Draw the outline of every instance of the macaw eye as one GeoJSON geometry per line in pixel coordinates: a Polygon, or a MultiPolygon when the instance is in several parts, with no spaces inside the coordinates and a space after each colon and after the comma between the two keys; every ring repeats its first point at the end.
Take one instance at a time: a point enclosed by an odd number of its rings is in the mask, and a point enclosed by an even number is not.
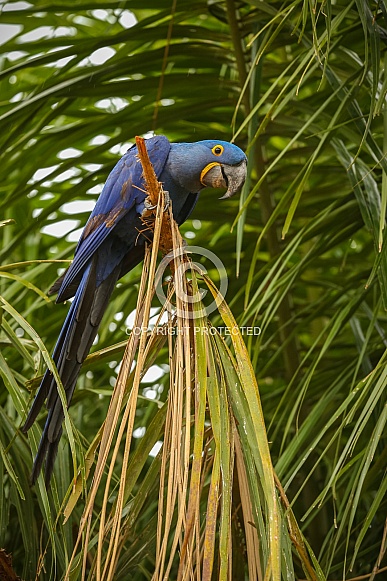
{"type": "Polygon", "coordinates": [[[224,149],[222,145],[217,145],[213,147],[212,150],[211,150],[214,155],[219,156],[223,153],[224,149]]]}

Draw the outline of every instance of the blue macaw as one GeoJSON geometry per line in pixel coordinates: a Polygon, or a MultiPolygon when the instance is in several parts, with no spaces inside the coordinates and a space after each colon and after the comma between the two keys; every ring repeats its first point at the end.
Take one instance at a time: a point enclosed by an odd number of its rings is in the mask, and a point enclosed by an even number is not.
{"type": "MultiPolygon", "coordinates": [[[[110,174],[85,227],[76,248],[72,264],[50,289],[51,294],[58,292],[56,303],[74,297],[52,355],[62,381],[69,407],[81,366],[89,351],[96,336],[103,315],[117,280],[139,263],[144,258],[145,244],[151,235],[150,231],[145,232],[141,217],[145,209],[145,197],[142,169],[137,157],[137,149],[135,145],[120,159],[110,174]]],[[[196,204],[200,191],[207,186],[228,188],[222,199],[230,197],[240,189],[246,177],[246,155],[235,145],[222,141],[207,140],[194,143],[170,143],[165,136],[156,136],[146,140],[147,151],[157,176],[171,200],[174,219],[180,225],[188,218],[196,204]]],[[[53,374],[47,369],[22,430],[26,432],[33,424],[45,400],[48,414],[31,475],[31,484],[35,483],[46,457],[45,480],[49,484],[62,431],[64,413],[53,374]]]]}

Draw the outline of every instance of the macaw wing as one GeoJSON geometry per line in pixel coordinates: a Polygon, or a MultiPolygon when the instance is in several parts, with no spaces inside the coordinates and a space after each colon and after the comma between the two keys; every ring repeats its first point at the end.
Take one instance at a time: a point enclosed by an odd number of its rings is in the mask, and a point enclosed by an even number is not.
{"type": "MultiPolygon", "coordinates": [[[[142,174],[142,167],[137,157],[137,147],[134,146],[120,159],[109,175],[108,178],[78,242],[72,263],[63,277],[58,293],[57,302],[67,299],[66,291],[76,280],[81,278],[84,269],[96,251],[113,230],[117,223],[131,210],[140,215],[144,207],[144,201],[146,196],[142,174]]],[[[167,138],[163,136],[157,136],[146,140],[147,151],[157,177],[161,175],[170,150],[170,144],[167,138]]]]}

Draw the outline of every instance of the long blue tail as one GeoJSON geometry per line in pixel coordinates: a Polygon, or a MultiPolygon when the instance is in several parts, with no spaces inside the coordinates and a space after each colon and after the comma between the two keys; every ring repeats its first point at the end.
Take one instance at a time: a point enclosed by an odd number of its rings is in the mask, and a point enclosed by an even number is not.
{"type": "MultiPolygon", "coordinates": [[[[88,353],[97,334],[99,325],[120,273],[119,266],[96,288],[96,260],[93,260],[88,266],[84,273],[62,328],[52,356],[62,381],[66,396],[68,407],[71,401],[81,366],[88,353]]],[[[48,410],[48,414],[31,474],[30,481],[34,484],[41,470],[44,461],[46,458],[45,473],[45,481],[48,486],[51,477],[61,435],[64,414],[55,379],[52,373],[47,369],[22,430],[25,433],[33,424],[47,398],[46,406],[48,410]]]]}

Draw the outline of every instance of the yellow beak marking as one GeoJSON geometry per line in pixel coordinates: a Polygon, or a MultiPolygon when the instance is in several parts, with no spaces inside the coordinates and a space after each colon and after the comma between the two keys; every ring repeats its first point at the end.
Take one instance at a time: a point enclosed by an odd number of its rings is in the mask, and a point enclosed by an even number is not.
{"type": "Polygon", "coordinates": [[[200,175],[200,181],[204,186],[207,185],[203,183],[203,180],[209,170],[216,166],[220,166],[221,164],[218,162],[211,162],[203,169],[200,175]]]}

